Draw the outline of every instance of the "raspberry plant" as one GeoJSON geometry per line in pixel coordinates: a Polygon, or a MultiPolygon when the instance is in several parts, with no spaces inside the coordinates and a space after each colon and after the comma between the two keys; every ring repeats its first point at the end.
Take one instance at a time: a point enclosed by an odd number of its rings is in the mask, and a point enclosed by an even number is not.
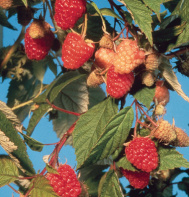
{"type": "MultiPolygon", "coordinates": [[[[170,124],[164,115],[171,113],[165,109],[171,102],[170,92],[174,91],[189,103],[189,98],[184,92],[177,77],[177,71],[188,77],[187,70],[188,63],[189,35],[188,0],[165,0],[161,1],[137,0],[104,0],[103,8],[98,1],[92,0],[3,0],[0,4],[0,25],[10,31],[17,30],[21,33],[11,46],[4,44],[0,49],[0,76],[2,80],[2,87],[6,80],[10,80],[7,96],[7,102],[0,101],[0,144],[7,154],[0,154],[0,187],[7,185],[21,197],[53,197],[58,196],[91,197],[152,196],[165,197],[176,196],[173,192],[173,184],[188,195],[188,176],[177,182],[173,180],[184,171],[188,175],[189,162],[178,152],[177,147],[189,147],[189,137],[187,133],[174,122],[170,124]],[[52,121],[53,128],[60,140],[56,143],[50,142],[52,130],[45,131],[49,138],[49,144],[37,141],[32,135],[39,132],[37,125],[45,115],[52,121]],[[54,146],[54,150],[44,157],[44,169],[36,169],[27,149],[34,151],[41,152],[45,146],[54,146]],[[68,144],[74,148],[76,157],[76,167],[59,162],[64,155],[59,154],[63,147],[68,144]],[[48,73],[48,68],[54,73],[55,77],[49,84],[44,84],[43,79],[48,73]],[[15,29],[15,24],[10,23],[11,16],[18,19],[19,29],[15,29]],[[126,179],[130,186],[125,188],[126,179]],[[28,123],[23,122],[27,117],[28,123]]],[[[9,39],[5,33],[3,39],[9,39]]]]}

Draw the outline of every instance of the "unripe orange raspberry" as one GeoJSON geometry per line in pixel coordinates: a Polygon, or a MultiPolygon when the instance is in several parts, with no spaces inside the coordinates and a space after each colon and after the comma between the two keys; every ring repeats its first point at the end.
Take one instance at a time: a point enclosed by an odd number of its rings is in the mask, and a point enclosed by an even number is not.
{"type": "Polygon", "coordinates": [[[146,57],[145,64],[147,70],[154,70],[158,69],[158,67],[161,61],[159,57],[160,56],[154,53],[152,53],[150,54],[146,57]]]}
{"type": "Polygon", "coordinates": [[[113,64],[115,67],[115,72],[122,74],[126,73],[127,74],[134,70],[134,69],[145,61],[145,52],[141,49],[138,46],[136,41],[134,40],[129,39],[125,39],[117,46],[116,53],[114,59],[113,64]]]}
{"type": "Polygon", "coordinates": [[[151,87],[154,83],[154,74],[151,72],[146,71],[148,72],[143,72],[142,75],[142,84],[146,85],[147,87],[151,87]]]}
{"type": "Polygon", "coordinates": [[[179,147],[185,147],[189,146],[189,137],[181,128],[175,127],[176,136],[176,140],[171,143],[171,145],[179,147]]]}
{"type": "Polygon", "coordinates": [[[115,52],[113,50],[105,48],[100,48],[100,49],[96,51],[95,56],[95,62],[94,62],[96,66],[101,67],[99,68],[105,69],[111,66],[112,66],[112,62],[114,58],[115,52]]]}
{"type": "Polygon", "coordinates": [[[153,133],[153,136],[159,140],[161,142],[167,143],[168,144],[176,139],[176,134],[173,128],[173,127],[168,121],[164,120],[159,120],[159,122],[157,122],[159,126],[157,128],[153,133]]]}
{"type": "Polygon", "coordinates": [[[149,183],[150,179],[150,173],[148,172],[136,171],[132,171],[121,168],[120,169],[121,173],[127,178],[131,186],[132,186],[137,189],[142,189],[146,187],[149,183]]]}
{"type": "Polygon", "coordinates": [[[12,6],[13,2],[12,0],[0,0],[0,7],[7,10],[8,9],[12,6]]]}
{"type": "Polygon", "coordinates": [[[165,113],[165,109],[164,105],[163,105],[159,103],[155,108],[155,115],[159,115],[160,116],[164,114],[165,113]]]}
{"type": "Polygon", "coordinates": [[[87,79],[87,85],[90,87],[96,87],[103,83],[104,83],[103,77],[102,77],[97,69],[96,69],[92,71],[89,75],[87,79]]]}
{"type": "Polygon", "coordinates": [[[39,38],[43,38],[47,32],[48,33],[50,30],[50,24],[44,21],[45,20],[38,19],[34,19],[30,26],[29,33],[30,37],[35,39],[39,38]]]}
{"type": "Polygon", "coordinates": [[[101,38],[101,39],[99,43],[99,45],[101,48],[105,48],[113,50],[114,46],[113,42],[110,35],[106,34],[101,38]]]}
{"type": "Polygon", "coordinates": [[[155,95],[153,99],[156,103],[156,100],[159,104],[161,102],[162,105],[166,105],[169,101],[169,96],[170,98],[168,88],[164,85],[164,81],[160,80],[159,80],[157,81],[156,82],[156,86],[155,95]]]}

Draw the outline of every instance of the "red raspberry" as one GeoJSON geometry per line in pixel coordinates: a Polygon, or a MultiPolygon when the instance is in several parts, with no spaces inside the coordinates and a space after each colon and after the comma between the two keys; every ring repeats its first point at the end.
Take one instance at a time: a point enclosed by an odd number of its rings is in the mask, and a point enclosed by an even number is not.
{"type": "Polygon", "coordinates": [[[141,171],[150,172],[158,167],[158,155],[157,150],[155,144],[150,138],[144,137],[136,137],[138,138],[134,138],[125,149],[126,156],[128,160],[129,161],[137,168],[143,170],[141,171]]]}
{"type": "Polygon", "coordinates": [[[56,0],[55,5],[55,13],[54,18],[58,26],[60,27],[64,30],[66,30],[70,28],[73,28],[78,19],[82,17],[82,16],[86,11],[86,1],[84,0],[56,0]]]}
{"type": "Polygon", "coordinates": [[[122,97],[127,93],[129,92],[134,82],[134,74],[132,72],[128,74],[120,74],[115,72],[114,70],[114,66],[111,66],[108,71],[107,74],[107,93],[114,98],[118,98],[117,99],[122,97]]]}
{"type": "Polygon", "coordinates": [[[117,51],[114,58],[114,62],[113,63],[115,67],[115,71],[121,74],[128,73],[129,73],[134,70],[134,69],[145,61],[145,52],[142,50],[137,46],[137,42],[134,40],[128,39],[124,39],[117,47],[117,51]]]}
{"type": "Polygon", "coordinates": [[[105,48],[100,48],[100,49],[96,51],[95,56],[95,64],[99,67],[103,69],[103,68],[105,69],[113,65],[112,64],[112,63],[115,53],[113,50],[105,48]]]}
{"type": "Polygon", "coordinates": [[[158,100],[156,101],[159,103],[161,102],[162,105],[166,105],[169,101],[169,93],[168,88],[164,85],[164,81],[160,80],[156,81],[156,88],[155,92],[154,101],[158,100]]]}
{"type": "Polygon", "coordinates": [[[62,59],[64,63],[64,67],[68,69],[76,69],[82,66],[85,62],[89,60],[89,58],[93,55],[95,47],[95,45],[91,43],[86,43],[82,37],[81,35],[74,33],[69,33],[66,38],[63,44],[62,49],[62,59]]]}
{"type": "Polygon", "coordinates": [[[25,51],[27,55],[28,59],[35,60],[40,60],[44,59],[47,55],[49,51],[50,50],[53,43],[54,38],[54,34],[50,31],[43,36],[45,37],[34,39],[29,35],[29,31],[30,27],[26,30],[25,39],[25,51]]]}
{"type": "Polygon", "coordinates": [[[59,174],[48,173],[47,176],[47,178],[50,182],[50,184],[53,188],[55,192],[58,196],[63,197],[78,197],[81,193],[81,186],[79,181],[78,180],[74,170],[68,165],[66,164],[62,165],[61,164],[57,170],[59,174]]]}
{"type": "Polygon", "coordinates": [[[137,189],[142,189],[146,187],[149,183],[150,179],[150,173],[148,172],[131,171],[126,169],[121,168],[121,170],[120,168],[122,174],[127,178],[131,186],[132,186],[137,189]]]}

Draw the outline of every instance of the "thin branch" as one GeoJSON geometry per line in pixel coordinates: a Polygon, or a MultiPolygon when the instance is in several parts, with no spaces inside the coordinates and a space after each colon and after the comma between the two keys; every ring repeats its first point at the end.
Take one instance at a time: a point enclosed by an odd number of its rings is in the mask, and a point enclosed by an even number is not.
{"type": "Polygon", "coordinates": [[[77,116],[80,116],[82,114],[74,112],[63,109],[58,107],[53,104],[47,99],[46,100],[46,101],[52,108],[65,113],[70,114],[77,116]]]}
{"type": "Polygon", "coordinates": [[[171,59],[175,57],[185,53],[185,52],[189,51],[189,47],[186,47],[186,48],[179,50],[175,52],[171,52],[170,54],[165,55],[167,59],[171,59]]]}
{"type": "Polygon", "coordinates": [[[20,34],[14,44],[10,49],[2,62],[0,66],[0,69],[2,69],[7,63],[11,57],[13,53],[17,50],[18,46],[23,39],[25,34],[25,26],[22,26],[22,30],[21,30],[20,34]]]}

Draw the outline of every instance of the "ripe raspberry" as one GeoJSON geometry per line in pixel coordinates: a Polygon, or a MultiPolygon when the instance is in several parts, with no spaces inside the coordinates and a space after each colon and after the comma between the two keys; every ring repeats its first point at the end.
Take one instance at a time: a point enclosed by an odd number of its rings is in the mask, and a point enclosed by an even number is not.
{"type": "Polygon", "coordinates": [[[76,69],[82,66],[85,62],[89,60],[89,58],[93,55],[95,47],[95,45],[91,43],[86,43],[82,37],[81,35],[74,33],[69,33],[66,38],[63,44],[62,49],[62,59],[64,63],[64,67],[68,69],[76,69]]]}
{"type": "Polygon", "coordinates": [[[168,88],[164,85],[164,81],[160,80],[157,81],[156,82],[156,86],[155,95],[153,99],[156,103],[156,99],[158,103],[162,102],[160,103],[165,106],[169,101],[169,93],[168,88]]]}
{"type": "Polygon", "coordinates": [[[40,60],[44,59],[47,55],[49,51],[50,50],[53,43],[54,38],[54,34],[50,31],[47,33],[46,33],[44,37],[36,39],[31,38],[30,34],[29,36],[29,31],[30,27],[26,30],[25,39],[25,51],[27,55],[28,59],[35,60],[40,60]]]}
{"type": "Polygon", "coordinates": [[[179,147],[185,147],[189,146],[189,137],[181,128],[175,127],[176,136],[176,140],[171,143],[171,145],[179,147]]]}
{"type": "Polygon", "coordinates": [[[161,121],[157,122],[159,126],[157,128],[153,133],[153,136],[158,139],[160,140],[160,142],[168,143],[168,144],[172,141],[176,139],[176,134],[172,126],[169,122],[164,120],[159,120],[161,121]]]}
{"type": "Polygon", "coordinates": [[[148,72],[143,72],[142,75],[142,84],[146,85],[147,87],[151,87],[154,83],[154,74],[151,72],[146,71],[148,72]]]}
{"type": "Polygon", "coordinates": [[[58,169],[57,170],[59,174],[48,173],[47,176],[47,178],[50,182],[50,184],[53,188],[55,192],[58,196],[63,197],[78,197],[81,193],[81,187],[80,183],[77,178],[75,172],[69,165],[65,164],[64,165],[60,165],[58,169]]]}
{"type": "Polygon", "coordinates": [[[90,87],[96,87],[103,83],[104,82],[103,77],[102,77],[97,69],[96,69],[92,71],[89,75],[87,79],[87,85],[90,87]]]}
{"type": "Polygon", "coordinates": [[[150,172],[158,167],[158,155],[157,150],[155,144],[150,138],[144,137],[136,137],[138,138],[134,138],[125,149],[126,156],[128,160],[131,163],[137,168],[143,170],[141,171],[150,172]]]}
{"type": "Polygon", "coordinates": [[[18,23],[24,26],[27,26],[30,22],[33,17],[34,13],[34,9],[30,7],[20,6],[18,6],[17,9],[17,13],[18,23]]]}
{"type": "Polygon", "coordinates": [[[122,174],[127,178],[131,186],[132,186],[137,189],[142,189],[146,187],[149,183],[150,179],[150,173],[148,172],[131,171],[126,169],[121,168],[121,170],[120,168],[122,174]]]}
{"type": "Polygon", "coordinates": [[[13,2],[13,0],[1,0],[0,3],[0,7],[7,10],[8,9],[12,6],[13,2]]]}
{"type": "Polygon", "coordinates": [[[137,42],[134,40],[129,39],[125,39],[117,46],[117,50],[113,63],[115,67],[115,72],[117,72],[121,74],[127,73],[127,74],[134,70],[136,67],[143,63],[144,63],[145,57],[145,52],[142,50],[137,46],[137,42]]]}
{"type": "Polygon", "coordinates": [[[86,1],[84,0],[56,0],[55,5],[55,13],[54,18],[58,26],[60,27],[64,30],[66,30],[70,28],[73,28],[78,19],[82,17],[82,16],[86,11],[86,1]]]}
{"type": "Polygon", "coordinates": [[[145,65],[147,70],[154,70],[158,69],[158,67],[161,61],[158,55],[154,53],[152,53],[148,55],[145,61],[145,65]]]}
{"type": "Polygon", "coordinates": [[[108,71],[107,74],[107,93],[114,98],[118,98],[117,99],[122,97],[127,93],[129,92],[134,82],[134,74],[132,72],[128,74],[120,74],[115,72],[114,70],[114,66],[111,66],[108,71]]]}
{"type": "Polygon", "coordinates": [[[99,67],[103,69],[103,68],[105,69],[111,66],[112,66],[112,62],[114,58],[115,52],[112,50],[104,48],[100,48],[100,49],[96,51],[95,56],[95,65],[97,65],[99,67]]]}
{"type": "Polygon", "coordinates": [[[99,45],[101,48],[105,48],[113,50],[114,46],[113,42],[110,35],[106,34],[101,38],[100,42],[99,40],[99,45]]]}

